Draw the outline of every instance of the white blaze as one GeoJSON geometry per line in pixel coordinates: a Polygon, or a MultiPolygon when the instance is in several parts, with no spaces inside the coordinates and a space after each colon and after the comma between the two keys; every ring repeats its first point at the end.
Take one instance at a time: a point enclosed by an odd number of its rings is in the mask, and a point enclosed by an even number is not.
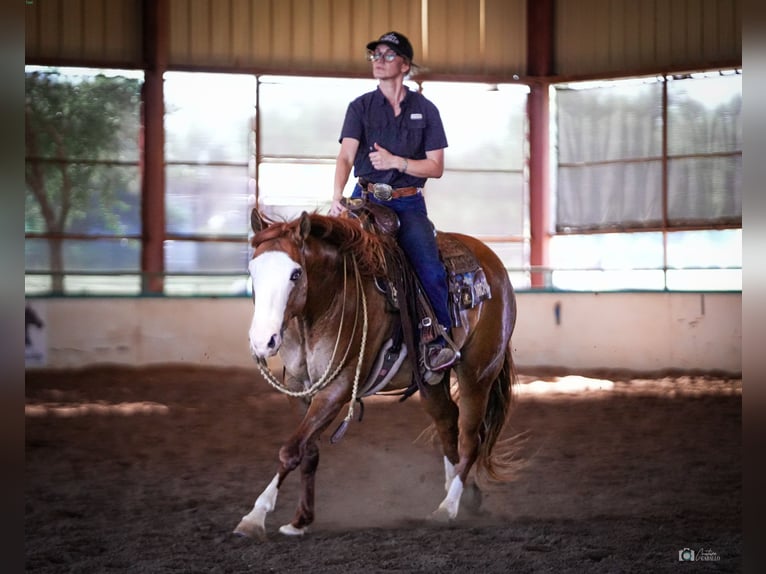
{"type": "Polygon", "coordinates": [[[294,286],[294,282],[289,279],[297,267],[296,263],[283,252],[269,251],[254,258],[249,264],[249,271],[251,276],[255,303],[253,317],[249,331],[250,349],[253,355],[264,358],[275,354],[281,345],[283,320],[288,298],[294,286]]]}

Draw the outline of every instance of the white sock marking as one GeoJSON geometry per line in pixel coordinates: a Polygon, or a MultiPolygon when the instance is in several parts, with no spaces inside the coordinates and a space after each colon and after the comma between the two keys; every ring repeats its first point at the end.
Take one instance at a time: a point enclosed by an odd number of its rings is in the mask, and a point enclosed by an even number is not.
{"type": "Polygon", "coordinates": [[[455,476],[452,481],[448,490],[446,498],[441,502],[437,511],[446,511],[447,515],[450,520],[455,519],[458,513],[460,499],[463,491],[463,483],[459,476],[455,476]]]}
{"type": "Polygon", "coordinates": [[[445,491],[449,491],[450,486],[457,473],[456,472],[455,467],[449,460],[445,455],[444,459],[445,479],[445,491]]]}
{"type": "Polygon", "coordinates": [[[265,531],[265,523],[266,515],[274,509],[276,503],[278,492],[277,483],[278,485],[278,473],[257,499],[251,512],[244,516],[242,520],[246,522],[253,522],[265,531]]]}

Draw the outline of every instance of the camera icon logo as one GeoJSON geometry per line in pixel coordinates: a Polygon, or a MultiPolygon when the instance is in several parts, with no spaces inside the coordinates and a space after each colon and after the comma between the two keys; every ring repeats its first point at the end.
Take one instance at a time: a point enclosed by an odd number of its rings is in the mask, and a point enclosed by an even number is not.
{"type": "Polygon", "coordinates": [[[695,554],[694,550],[688,548],[684,548],[678,551],[678,561],[695,561],[695,554]]]}

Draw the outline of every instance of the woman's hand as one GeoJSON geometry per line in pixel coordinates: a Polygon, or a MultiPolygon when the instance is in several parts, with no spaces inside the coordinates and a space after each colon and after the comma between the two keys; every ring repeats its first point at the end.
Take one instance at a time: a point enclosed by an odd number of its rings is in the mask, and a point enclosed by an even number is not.
{"type": "Polygon", "coordinates": [[[394,155],[384,148],[382,148],[376,141],[373,146],[373,151],[370,151],[369,158],[373,167],[377,170],[383,171],[391,169],[395,169],[400,170],[403,163],[403,158],[394,155]]]}
{"type": "Polygon", "coordinates": [[[341,200],[333,199],[331,206],[329,210],[329,216],[338,216],[342,214],[347,209],[341,204],[341,200]]]}

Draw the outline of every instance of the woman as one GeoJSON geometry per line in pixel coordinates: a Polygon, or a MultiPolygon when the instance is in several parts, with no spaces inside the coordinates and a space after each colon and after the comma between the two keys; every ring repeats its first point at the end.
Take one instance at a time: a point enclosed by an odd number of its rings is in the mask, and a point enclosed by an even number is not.
{"type": "MultiPolygon", "coordinates": [[[[390,32],[367,44],[368,58],[372,65],[373,77],[380,82],[376,90],[362,95],[349,104],[340,137],[341,148],[336,160],[333,201],[330,210],[330,215],[338,215],[345,209],[341,204],[342,194],[352,169],[358,180],[351,197],[359,197],[366,189],[370,201],[381,203],[396,212],[400,220],[398,242],[415,270],[430,301],[439,324],[448,332],[451,322],[447,304],[448,298],[446,272],[439,256],[433,224],[428,217],[422,189],[428,178],[441,178],[444,167],[444,151],[447,141],[440,115],[435,105],[420,94],[409,90],[403,83],[413,66],[413,50],[408,38],[397,32],[390,32]]],[[[455,351],[440,334],[429,346],[424,359],[429,370],[438,372],[450,367],[457,358],[455,351]]]]}

